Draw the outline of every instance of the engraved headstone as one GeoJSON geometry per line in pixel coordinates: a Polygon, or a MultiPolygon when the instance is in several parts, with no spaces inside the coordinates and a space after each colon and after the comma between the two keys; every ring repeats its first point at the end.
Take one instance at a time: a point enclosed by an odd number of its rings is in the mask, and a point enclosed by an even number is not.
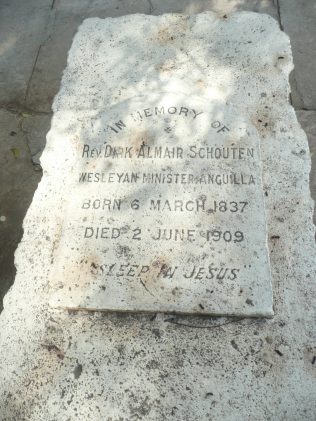
{"type": "Polygon", "coordinates": [[[209,12],[197,15],[127,16],[117,19],[88,19],[82,24],[73,42],[59,93],[54,102],[54,116],[41,161],[43,176],[24,222],[24,235],[15,256],[18,276],[6,297],[0,320],[0,413],[3,420],[180,420],[315,420],[315,334],[316,260],[312,203],[309,190],[310,159],[307,140],[289,103],[288,76],[293,67],[289,39],[272,18],[252,12],[218,16],[209,12]],[[271,278],[273,287],[273,318],[250,318],[246,315],[272,315],[271,278]],[[241,317],[200,317],[212,313],[237,315],[241,317]],[[158,313],[164,311],[195,313],[183,315],[158,313]],[[158,312],[140,314],[139,310],[158,312]],[[121,314],[136,309],[134,314],[121,314]]]}
{"type": "Polygon", "coordinates": [[[50,304],[63,307],[106,310],[171,312],[268,316],[272,314],[272,296],[268,256],[258,133],[248,117],[233,107],[219,101],[204,101],[196,97],[163,93],[135,97],[107,110],[76,112],[69,120],[64,140],[69,146],[68,196],[62,222],[61,237],[56,248],[52,283],[56,290],[50,304]]]}

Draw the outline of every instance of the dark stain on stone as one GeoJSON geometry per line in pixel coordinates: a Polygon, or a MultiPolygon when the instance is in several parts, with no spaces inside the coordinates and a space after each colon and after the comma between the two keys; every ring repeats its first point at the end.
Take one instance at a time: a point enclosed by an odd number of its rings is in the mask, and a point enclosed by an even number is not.
{"type": "Polygon", "coordinates": [[[51,344],[47,345],[42,345],[51,353],[55,353],[58,358],[62,360],[64,359],[64,352],[55,345],[51,344]]]}
{"type": "Polygon", "coordinates": [[[67,403],[69,406],[72,402],[74,395],[72,394],[70,398],[67,402],[67,403]]]}
{"type": "Polygon", "coordinates": [[[273,235],[269,238],[271,238],[271,240],[276,240],[280,239],[280,236],[278,235],[273,235]]]}
{"type": "Polygon", "coordinates": [[[161,333],[159,329],[153,329],[152,332],[156,337],[160,339],[161,337],[161,333]]]}
{"type": "Polygon", "coordinates": [[[122,344],[121,344],[117,346],[117,350],[120,356],[124,356],[125,352],[125,346],[122,344]]]}
{"type": "Polygon", "coordinates": [[[213,393],[212,392],[208,392],[205,394],[205,398],[212,396],[213,396],[213,393]]]}
{"type": "Polygon", "coordinates": [[[297,152],[298,151],[291,151],[292,154],[296,156],[301,157],[305,155],[306,153],[307,152],[303,149],[301,149],[301,150],[297,152]]]}
{"type": "Polygon", "coordinates": [[[148,396],[146,396],[140,403],[136,404],[130,405],[130,409],[131,413],[133,419],[142,419],[148,415],[151,409],[150,401],[148,396]]]}
{"type": "Polygon", "coordinates": [[[81,364],[77,363],[77,365],[74,370],[73,372],[75,380],[76,379],[77,379],[81,376],[83,368],[81,364]]]}
{"type": "Polygon", "coordinates": [[[149,361],[146,365],[146,368],[149,369],[158,369],[159,367],[159,362],[155,360],[153,360],[149,361]]]}
{"type": "Polygon", "coordinates": [[[234,340],[231,340],[231,344],[234,349],[238,351],[239,351],[239,350],[238,346],[234,340]]]}

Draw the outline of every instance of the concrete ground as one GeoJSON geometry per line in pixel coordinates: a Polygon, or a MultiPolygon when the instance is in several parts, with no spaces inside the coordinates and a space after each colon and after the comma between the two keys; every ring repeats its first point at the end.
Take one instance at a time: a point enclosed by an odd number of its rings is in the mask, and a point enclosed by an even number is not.
{"type": "Polygon", "coordinates": [[[169,12],[188,13],[196,13],[206,10],[211,10],[224,15],[233,11],[246,10],[269,14],[279,21],[280,27],[291,37],[295,68],[291,76],[292,95],[291,100],[297,112],[297,116],[309,139],[312,159],[311,190],[314,201],[316,197],[316,58],[314,51],[316,40],[316,2],[308,0],[105,0],[0,0],[0,177],[0,311],[3,296],[13,282],[15,274],[14,259],[14,252],[22,236],[22,222],[41,176],[39,157],[45,145],[45,138],[50,126],[52,101],[59,88],[62,72],[66,65],[67,53],[71,45],[72,39],[80,23],[87,17],[114,17],[134,13],[140,13],[156,15],[169,12]]]}

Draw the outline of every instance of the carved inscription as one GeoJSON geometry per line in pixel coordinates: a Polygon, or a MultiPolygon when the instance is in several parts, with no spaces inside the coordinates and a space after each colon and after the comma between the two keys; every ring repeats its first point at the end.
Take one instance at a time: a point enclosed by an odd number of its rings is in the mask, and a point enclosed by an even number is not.
{"type": "Polygon", "coordinates": [[[56,269],[54,273],[55,291],[52,298],[53,305],[106,310],[175,311],[191,313],[271,315],[272,309],[260,309],[260,294],[271,294],[269,264],[266,243],[264,209],[260,167],[259,140],[255,130],[248,121],[235,113],[233,109],[223,105],[220,111],[215,112],[205,103],[185,98],[182,103],[167,94],[163,100],[148,104],[141,98],[132,100],[123,107],[81,120],[83,130],[74,150],[75,164],[71,177],[71,188],[59,247],[56,253],[56,269]]]}

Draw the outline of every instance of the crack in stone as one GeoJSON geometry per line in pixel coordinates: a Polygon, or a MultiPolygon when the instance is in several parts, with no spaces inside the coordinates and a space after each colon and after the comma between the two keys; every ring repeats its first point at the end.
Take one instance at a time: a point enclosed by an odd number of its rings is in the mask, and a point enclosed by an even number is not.
{"type": "MultiPolygon", "coordinates": [[[[215,325],[208,326],[196,325],[187,323],[183,323],[179,322],[174,318],[165,319],[164,321],[167,322],[181,326],[186,327],[194,328],[207,329],[214,329],[234,323],[237,323],[245,319],[246,319],[246,317],[242,317],[240,318],[236,318],[235,320],[231,320],[227,322],[215,325]]],[[[255,320],[251,321],[249,322],[251,323],[257,321],[255,320]]]]}

